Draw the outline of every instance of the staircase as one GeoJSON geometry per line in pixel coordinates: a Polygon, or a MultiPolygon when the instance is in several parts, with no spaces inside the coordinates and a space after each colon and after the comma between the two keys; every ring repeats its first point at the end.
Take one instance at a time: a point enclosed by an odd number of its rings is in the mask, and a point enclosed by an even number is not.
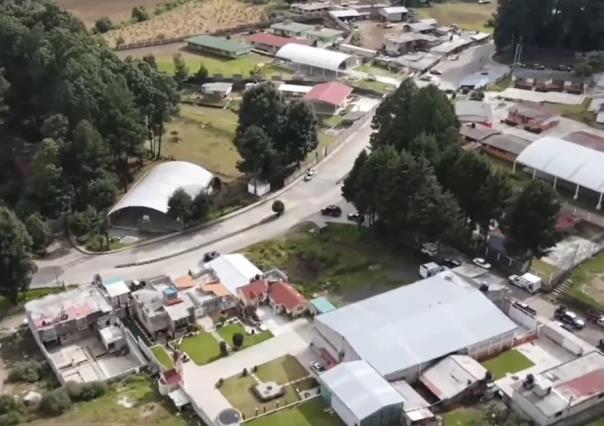
{"type": "Polygon", "coordinates": [[[566,279],[556,286],[552,292],[553,296],[558,300],[562,298],[573,284],[572,280],[568,278],[566,279]]]}

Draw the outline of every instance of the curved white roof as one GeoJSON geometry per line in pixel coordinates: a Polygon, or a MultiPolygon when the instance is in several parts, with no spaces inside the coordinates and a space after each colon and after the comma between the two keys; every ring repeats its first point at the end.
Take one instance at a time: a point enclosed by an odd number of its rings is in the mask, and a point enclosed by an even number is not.
{"type": "Polygon", "coordinates": [[[537,171],[551,175],[600,193],[604,192],[604,152],[591,149],[578,144],[557,138],[546,136],[535,141],[521,152],[516,161],[537,171]]]}
{"type": "Polygon", "coordinates": [[[154,167],[137,182],[119,201],[109,212],[109,215],[119,210],[130,207],[144,207],[164,213],[168,212],[168,200],[175,190],[181,188],[194,198],[202,189],[206,189],[211,183],[213,176],[209,171],[193,163],[182,161],[171,161],[162,163],[154,167]]]}
{"type": "Polygon", "coordinates": [[[288,60],[292,62],[324,69],[335,71],[339,70],[340,65],[352,56],[341,52],[340,52],[292,43],[288,43],[279,49],[276,54],[277,58],[288,60]]]}

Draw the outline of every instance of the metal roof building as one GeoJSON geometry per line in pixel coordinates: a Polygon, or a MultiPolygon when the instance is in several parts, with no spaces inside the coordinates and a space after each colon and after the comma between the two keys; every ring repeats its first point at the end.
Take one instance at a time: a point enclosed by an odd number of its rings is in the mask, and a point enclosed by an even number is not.
{"type": "Polygon", "coordinates": [[[198,165],[184,161],[168,161],[154,167],[141,178],[107,213],[112,225],[130,227],[148,226],[155,230],[175,230],[181,228],[181,224],[175,219],[168,216],[168,200],[175,191],[181,188],[193,198],[202,190],[209,191],[214,178],[210,172],[198,165]]]}
{"type": "Polygon", "coordinates": [[[522,151],[515,161],[514,166],[518,163],[531,169],[534,178],[539,172],[542,176],[553,178],[554,189],[560,179],[570,183],[575,186],[575,197],[579,197],[580,187],[599,194],[597,209],[601,208],[604,191],[604,152],[558,138],[546,136],[535,141],[522,151]]]}
{"type": "Polygon", "coordinates": [[[186,43],[190,48],[222,56],[233,58],[243,56],[247,54],[252,50],[252,46],[238,42],[234,40],[230,40],[225,38],[207,35],[200,35],[186,39],[186,43]]]}
{"type": "Polygon", "coordinates": [[[262,271],[259,269],[242,254],[237,253],[222,255],[204,265],[213,270],[218,277],[220,281],[232,294],[236,294],[238,288],[248,284],[256,275],[262,275],[262,271]]]}
{"type": "Polygon", "coordinates": [[[301,71],[312,73],[323,73],[326,71],[336,73],[343,71],[352,66],[356,65],[356,59],[354,56],[340,52],[319,48],[294,44],[286,44],[276,52],[276,58],[289,62],[294,67],[301,71]]]}
{"type": "Polygon", "coordinates": [[[506,152],[515,156],[519,155],[522,151],[530,145],[532,141],[510,134],[493,134],[479,141],[481,144],[498,150],[506,152]]]}
{"type": "Polygon", "coordinates": [[[330,405],[347,426],[352,426],[363,424],[395,424],[400,423],[404,398],[397,390],[364,361],[353,361],[340,364],[320,375],[321,391],[324,398],[329,401],[330,405]]]}
{"type": "Polygon", "coordinates": [[[441,401],[450,401],[457,398],[467,390],[486,378],[487,369],[474,359],[466,355],[452,355],[447,357],[425,371],[420,377],[420,382],[424,384],[430,391],[434,395],[441,401]]]}
{"type": "Polygon", "coordinates": [[[457,352],[477,357],[493,355],[510,346],[517,326],[482,293],[463,278],[449,270],[431,277],[378,295],[315,317],[314,323],[315,333],[313,343],[316,348],[327,351],[335,360],[345,361],[363,359],[388,380],[406,379],[413,380],[435,360],[445,355],[457,352]]]}

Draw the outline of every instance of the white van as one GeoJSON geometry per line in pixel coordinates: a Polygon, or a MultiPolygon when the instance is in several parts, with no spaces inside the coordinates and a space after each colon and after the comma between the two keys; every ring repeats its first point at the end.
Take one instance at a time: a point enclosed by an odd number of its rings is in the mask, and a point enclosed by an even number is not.
{"type": "Polygon", "coordinates": [[[526,273],[520,276],[516,275],[512,275],[508,278],[510,282],[514,285],[524,289],[531,294],[538,292],[541,288],[542,282],[541,278],[533,274],[529,273],[526,273]]]}
{"type": "Polygon", "coordinates": [[[419,273],[420,277],[424,278],[428,278],[434,275],[447,269],[449,269],[445,267],[438,264],[434,262],[430,262],[425,264],[420,265],[419,269],[419,273]]]}

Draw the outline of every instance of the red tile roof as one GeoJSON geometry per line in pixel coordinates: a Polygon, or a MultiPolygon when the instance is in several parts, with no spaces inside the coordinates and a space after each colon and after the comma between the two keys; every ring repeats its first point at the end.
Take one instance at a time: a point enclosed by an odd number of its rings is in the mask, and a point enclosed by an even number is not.
{"type": "Polygon", "coordinates": [[[162,377],[163,381],[168,385],[171,385],[178,384],[181,380],[180,374],[174,369],[169,369],[171,370],[167,370],[162,373],[162,377]]]}
{"type": "Polygon", "coordinates": [[[290,283],[284,282],[277,282],[270,285],[269,295],[274,302],[284,306],[287,310],[292,310],[301,304],[306,304],[308,303],[304,296],[295,289],[290,283]]]}
{"type": "Polygon", "coordinates": [[[273,34],[263,33],[255,33],[248,38],[251,43],[256,43],[274,47],[279,48],[287,44],[292,43],[296,44],[309,45],[309,41],[307,40],[296,39],[287,37],[278,36],[273,34]]]}
{"type": "Polygon", "coordinates": [[[264,279],[260,280],[257,280],[243,286],[238,289],[243,295],[247,302],[256,299],[259,294],[266,293],[269,288],[268,283],[264,279]]]}
{"type": "Polygon", "coordinates": [[[310,101],[317,101],[326,103],[340,107],[349,95],[350,95],[353,89],[350,87],[336,81],[332,82],[319,84],[313,87],[304,97],[305,100],[310,101]]]}

